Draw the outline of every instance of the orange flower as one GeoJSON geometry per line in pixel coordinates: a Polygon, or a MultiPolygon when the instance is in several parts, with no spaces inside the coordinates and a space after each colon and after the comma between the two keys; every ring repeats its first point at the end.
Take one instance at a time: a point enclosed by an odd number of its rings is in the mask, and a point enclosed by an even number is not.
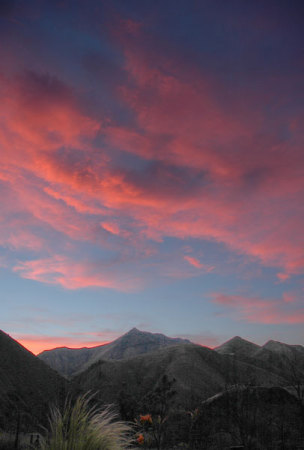
{"type": "Polygon", "coordinates": [[[144,438],[143,434],[140,434],[137,438],[138,445],[139,443],[140,445],[144,443],[144,438]]]}
{"type": "Polygon", "coordinates": [[[152,419],[151,414],[147,414],[145,415],[140,415],[140,422],[142,423],[149,422],[147,423],[152,423],[152,419]]]}

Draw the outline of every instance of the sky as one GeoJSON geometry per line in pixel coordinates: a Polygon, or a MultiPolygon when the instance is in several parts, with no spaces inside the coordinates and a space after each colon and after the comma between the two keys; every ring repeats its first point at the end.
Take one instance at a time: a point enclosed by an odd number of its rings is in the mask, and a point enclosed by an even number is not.
{"type": "Polygon", "coordinates": [[[133,327],[190,339],[194,342],[213,347],[236,335],[263,345],[269,339],[304,345],[304,87],[304,6],[302,0],[200,0],[87,0],[1,0],[0,8],[0,327],[34,353],[59,346],[79,347],[96,345],[113,340],[133,327]]]}

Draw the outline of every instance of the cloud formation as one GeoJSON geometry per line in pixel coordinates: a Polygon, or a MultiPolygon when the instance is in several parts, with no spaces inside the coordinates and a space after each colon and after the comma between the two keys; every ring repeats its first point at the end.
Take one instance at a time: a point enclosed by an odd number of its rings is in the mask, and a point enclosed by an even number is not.
{"type": "MultiPolygon", "coordinates": [[[[299,111],[287,107],[292,91],[276,96],[285,82],[292,83],[294,74],[277,77],[271,72],[265,75],[263,83],[252,90],[246,78],[240,96],[238,89],[193,61],[185,61],[168,47],[161,45],[160,39],[141,23],[130,20],[117,20],[107,37],[112,47],[120,56],[120,64],[113,63],[118,74],[112,87],[113,102],[121,108],[120,112],[106,108],[104,104],[90,105],[87,85],[80,89],[76,82],[67,82],[50,71],[19,69],[11,76],[3,70],[0,81],[0,136],[1,154],[0,187],[2,198],[1,245],[10,248],[16,256],[12,269],[23,277],[72,289],[94,286],[126,290],[141,285],[136,276],[124,278],[117,266],[130,260],[135,267],[154,262],[155,254],[162,254],[162,243],[168,238],[181,240],[194,239],[224,244],[232,253],[242,254],[264,266],[276,268],[279,282],[287,282],[292,275],[302,275],[304,270],[303,237],[303,133],[299,111]],[[23,249],[30,251],[26,256],[17,254],[23,249]],[[98,258],[103,261],[100,270],[95,262],[98,258]]],[[[191,254],[179,257],[185,261],[184,269],[172,258],[170,270],[165,270],[159,257],[159,274],[181,274],[188,264],[207,273],[215,269],[191,254]]],[[[99,69],[95,74],[95,83],[101,82],[99,69]]],[[[143,282],[147,276],[139,270],[143,282]]]]}
{"type": "Polygon", "coordinates": [[[132,277],[127,274],[115,273],[115,269],[110,270],[104,262],[82,261],[73,261],[59,255],[54,255],[53,257],[22,262],[15,266],[13,270],[18,273],[23,277],[49,284],[57,284],[69,289],[77,289],[89,287],[94,287],[109,288],[124,291],[135,291],[140,285],[140,281],[134,276],[132,277]]]}
{"type": "Polygon", "coordinates": [[[253,323],[272,324],[300,324],[304,323],[304,310],[302,301],[290,293],[284,293],[282,298],[276,299],[267,299],[259,297],[249,297],[238,295],[229,295],[218,293],[214,293],[212,297],[214,303],[223,307],[225,311],[230,312],[231,317],[235,319],[253,323]],[[295,303],[291,308],[290,303],[295,303]]]}

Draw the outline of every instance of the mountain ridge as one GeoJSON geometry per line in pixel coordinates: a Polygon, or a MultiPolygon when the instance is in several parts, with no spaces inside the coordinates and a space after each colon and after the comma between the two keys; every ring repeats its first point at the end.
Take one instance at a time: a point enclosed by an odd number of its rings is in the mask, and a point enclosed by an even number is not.
{"type": "Polygon", "coordinates": [[[98,392],[98,399],[105,403],[119,403],[121,392],[138,402],[150,392],[154,390],[164,376],[171,380],[175,380],[174,388],[177,393],[176,397],[179,404],[183,404],[187,408],[193,407],[192,400],[207,398],[225,389],[227,385],[244,384],[256,384],[262,386],[283,386],[287,381],[278,374],[272,373],[264,369],[242,361],[234,360],[230,355],[222,355],[211,349],[191,343],[162,348],[157,351],[144,354],[128,359],[106,361],[101,359],[73,378],[72,383],[77,391],[77,386],[87,391],[98,392]]]}
{"type": "MultiPolygon", "coordinates": [[[[59,347],[41,352],[38,357],[48,364],[66,378],[71,378],[85,370],[91,365],[100,360],[110,361],[111,360],[121,360],[135,357],[142,354],[146,354],[160,349],[169,346],[184,344],[192,344],[189,340],[178,338],[171,338],[159,333],[153,333],[139,330],[135,327],[111,342],[92,347],[81,347],[76,349],[67,347],[59,347]]],[[[304,347],[300,345],[293,345],[281,343],[273,340],[269,340],[262,346],[249,341],[239,336],[235,336],[212,350],[222,355],[229,355],[243,362],[254,365],[259,368],[268,370],[278,375],[281,373],[282,363],[288,371],[289,360],[291,355],[304,355],[304,347]]]]}
{"type": "Polygon", "coordinates": [[[77,349],[72,349],[64,347],[60,347],[55,349],[42,352],[37,356],[56,370],[62,375],[69,378],[88,368],[92,364],[102,359],[109,360],[116,360],[134,357],[140,354],[147,353],[168,346],[184,343],[188,344],[191,342],[186,339],[168,337],[160,333],[152,333],[139,330],[134,327],[126,333],[109,343],[89,348],[85,347],[77,349]]]}

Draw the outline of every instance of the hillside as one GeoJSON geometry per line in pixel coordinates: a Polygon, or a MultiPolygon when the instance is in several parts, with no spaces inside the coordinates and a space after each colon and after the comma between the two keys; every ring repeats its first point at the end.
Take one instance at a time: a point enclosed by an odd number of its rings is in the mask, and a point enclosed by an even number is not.
{"type": "Polygon", "coordinates": [[[0,415],[0,429],[8,429],[16,427],[17,418],[19,414],[21,424],[21,428],[27,426],[37,429],[38,424],[46,424],[46,416],[49,410],[49,404],[57,401],[64,396],[66,385],[66,381],[53,370],[0,329],[0,396],[1,400],[0,415]]]}
{"type": "Polygon", "coordinates": [[[284,343],[278,341],[270,340],[262,347],[265,349],[276,353],[280,355],[284,355],[291,359],[293,358],[297,358],[297,356],[301,357],[301,355],[304,359],[304,347],[300,345],[292,345],[284,343]]]}
{"type": "MultiPolygon", "coordinates": [[[[244,377],[239,369],[240,362],[247,368],[245,383],[257,384],[256,379],[258,373],[267,373],[267,377],[276,381],[274,385],[295,385],[295,377],[302,379],[304,375],[304,352],[302,346],[290,345],[269,340],[263,347],[236,336],[213,350],[198,346],[194,346],[209,354],[215,360],[221,361],[221,373],[225,374],[225,379],[218,383],[218,389],[225,385],[233,385],[239,383],[244,377]]],[[[155,365],[167,366],[167,363],[163,361],[161,355],[171,355],[171,359],[180,358],[181,362],[185,358],[180,356],[177,350],[162,353],[161,351],[175,347],[187,348],[191,343],[186,340],[169,338],[161,334],[157,334],[141,331],[134,328],[111,343],[91,348],[82,348],[78,349],[60,348],[43,352],[38,356],[44,361],[67,378],[71,378],[90,368],[92,364],[102,361],[101,365],[111,371],[123,370],[126,366],[130,365],[130,371],[133,371],[133,363],[136,367],[136,362],[131,363],[105,366],[105,362],[132,360],[138,356],[150,355],[148,361],[153,360],[155,365]]],[[[216,392],[201,385],[205,374],[190,382],[194,385],[195,396],[200,396],[207,390],[211,392],[216,392]]],[[[219,372],[213,371],[208,379],[209,385],[220,378],[219,372]]],[[[191,364],[197,367],[198,363],[194,361],[187,361],[188,369],[187,377],[191,380],[191,364]]],[[[209,375],[207,367],[203,367],[201,371],[209,375]]],[[[148,365],[146,371],[156,370],[148,365]]],[[[143,357],[143,366],[147,360],[143,357]]]]}
{"type": "Polygon", "coordinates": [[[289,394],[285,389],[278,387],[268,387],[253,386],[249,387],[238,387],[232,388],[206,400],[202,404],[196,421],[193,428],[193,436],[196,443],[210,442],[210,448],[229,448],[243,445],[247,449],[290,449],[303,448],[302,416],[303,412],[300,404],[295,397],[289,394]]]}
{"type": "Polygon", "coordinates": [[[284,385],[286,382],[282,377],[241,361],[235,361],[232,357],[219,354],[211,349],[193,344],[186,344],[164,348],[154,352],[125,360],[113,361],[99,361],[74,378],[73,382],[74,390],[81,389],[98,393],[98,398],[105,403],[120,403],[120,398],[129,399],[134,405],[140,403],[147,395],[155,390],[164,376],[171,380],[175,379],[174,388],[176,392],[175,401],[186,408],[191,408],[202,400],[223,390],[227,385],[252,383],[263,386],[284,385]]]}
{"type": "Polygon", "coordinates": [[[304,347],[300,345],[291,345],[271,340],[262,346],[258,346],[239,337],[235,337],[214,350],[221,354],[233,356],[234,359],[249,364],[267,371],[270,373],[278,375],[286,380],[286,386],[304,385],[304,347]]]}
{"type": "Polygon", "coordinates": [[[92,364],[99,360],[119,360],[134,357],[143,354],[149,353],[164,347],[172,346],[183,343],[190,343],[190,341],[178,338],[170,338],[162,334],[146,332],[133,328],[127,333],[110,343],[91,348],[86,348],[72,349],[64,347],[46,351],[39,354],[38,357],[62,375],[68,378],[73,376],[89,367],[92,364]]]}

